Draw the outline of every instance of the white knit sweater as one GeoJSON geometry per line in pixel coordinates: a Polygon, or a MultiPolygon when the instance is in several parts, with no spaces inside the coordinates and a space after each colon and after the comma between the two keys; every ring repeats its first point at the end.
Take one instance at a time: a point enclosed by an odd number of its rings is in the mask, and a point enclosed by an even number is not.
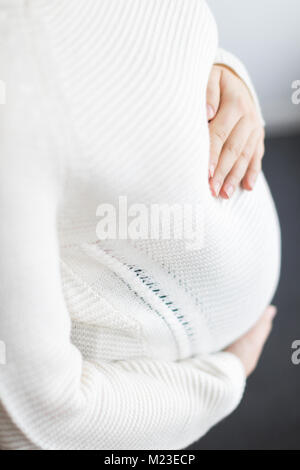
{"type": "Polygon", "coordinates": [[[279,273],[279,228],[270,193],[262,174],[253,193],[239,191],[229,202],[211,198],[207,183],[209,146],[205,96],[209,72],[214,62],[228,64],[245,80],[256,99],[252,85],[242,64],[232,55],[217,49],[216,25],[205,2],[198,0],[0,0],[0,79],[6,83],[6,104],[0,107],[0,280],[0,340],[6,343],[6,365],[0,365],[0,448],[7,449],[176,449],[189,445],[234,409],[242,397],[245,380],[242,364],[235,356],[220,351],[252,326],[272,297],[279,273]],[[202,249],[188,250],[182,240],[100,241],[96,236],[97,208],[103,202],[117,205],[118,196],[127,196],[129,203],[200,204],[204,227],[202,249]]]}

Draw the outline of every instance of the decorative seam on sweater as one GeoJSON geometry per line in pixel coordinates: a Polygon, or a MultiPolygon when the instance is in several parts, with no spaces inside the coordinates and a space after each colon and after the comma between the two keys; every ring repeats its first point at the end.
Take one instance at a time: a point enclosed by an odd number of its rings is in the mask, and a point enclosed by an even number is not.
{"type": "Polygon", "coordinates": [[[148,282],[142,282],[141,278],[134,270],[140,269],[129,265],[123,260],[119,260],[111,250],[105,250],[98,245],[82,244],[83,250],[89,255],[98,259],[108,267],[141,299],[146,303],[148,307],[162,319],[168,327],[173,335],[178,352],[178,357],[188,357],[191,353],[191,339],[192,335],[188,323],[183,321],[183,318],[179,319],[181,316],[178,309],[174,308],[173,304],[166,301],[169,298],[163,294],[156,283],[150,281],[150,276],[148,276],[148,282]],[[182,330],[186,333],[182,336],[182,330]],[[180,325],[180,331],[177,330],[180,325]]]}

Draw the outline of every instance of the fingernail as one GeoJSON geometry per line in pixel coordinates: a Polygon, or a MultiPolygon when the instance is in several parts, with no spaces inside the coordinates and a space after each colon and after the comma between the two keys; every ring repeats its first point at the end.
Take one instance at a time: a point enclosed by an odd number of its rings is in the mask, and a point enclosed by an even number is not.
{"type": "Polygon", "coordinates": [[[215,165],[211,164],[213,165],[210,165],[209,170],[209,178],[213,178],[215,169],[215,165]]]}
{"type": "Polygon", "coordinates": [[[218,182],[214,183],[213,187],[216,197],[220,196],[219,195],[220,190],[221,186],[222,185],[218,182]]]}
{"type": "Polygon", "coordinates": [[[208,121],[212,120],[215,114],[214,109],[210,104],[207,104],[207,117],[208,121]]]}
{"type": "Polygon", "coordinates": [[[234,187],[230,184],[226,185],[225,184],[224,191],[226,194],[228,198],[228,199],[232,196],[234,191],[234,187]]]}
{"type": "Polygon", "coordinates": [[[256,179],[256,178],[253,174],[252,176],[250,175],[248,179],[248,183],[250,188],[253,189],[255,185],[256,179]]]}

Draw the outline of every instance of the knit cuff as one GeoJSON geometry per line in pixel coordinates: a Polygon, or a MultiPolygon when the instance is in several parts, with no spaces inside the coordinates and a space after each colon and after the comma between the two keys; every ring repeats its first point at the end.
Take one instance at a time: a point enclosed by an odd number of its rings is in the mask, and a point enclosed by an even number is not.
{"type": "Polygon", "coordinates": [[[246,374],[244,366],[241,361],[237,356],[232,353],[228,352],[220,352],[211,356],[215,365],[223,377],[223,379],[228,385],[228,397],[223,404],[223,417],[227,416],[238,407],[243,396],[246,384],[246,374]]]}
{"type": "Polygon", "coordinates": [[[229,52],[223,49],[219,48],[215,57],[214,64],[225,65],[233,70],[244,82],[247,86],[253,98],[260,116],[261,122],[264,127],[265,123],[262,113],[261,107],[259,102],[258,97],[251,79],[245,67],[241,61],[235,56],[229,52]]]}

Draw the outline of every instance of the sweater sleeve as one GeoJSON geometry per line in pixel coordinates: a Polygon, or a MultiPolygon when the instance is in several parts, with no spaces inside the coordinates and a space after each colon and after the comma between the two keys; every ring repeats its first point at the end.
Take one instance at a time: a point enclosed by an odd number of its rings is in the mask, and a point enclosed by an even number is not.
{"type": "Polygon", "coordinates": [[[114,362],[98,365],[85,361],[70,339],[71,322],[62,291],[56,221],[63,175],[57,146],[51,136],[51,125],[45,116],[45,98],[28,36],[17,21],[18,34],[11,34],[2,28],[0,47],[1,56],[0,75],[6,84],[6,104],[0,107],[0,259],[0,340],[6,347],[6,364],[0,363],[0,448],[65,449],[168,449],[183,448],[203,435],[208,429],[226,416],[238,405],[243,393],[245,378],[243,367],[239,359],[229,353],[221,353],[174,362],[140,359],[114,362]]]}
{"type": "Polygon", "coordinates": [[[263,117],[261,108],[257,94],[254,86],[246,68],[242,62],[233,54],[221,48],[218,48],[215,58],[214,63],[216,64],[225,65],[234,71],[244,82],[247,86],[252,96],[255,103],[261,119],[262,125],[265,126],[265,122],[263,117]]]}

